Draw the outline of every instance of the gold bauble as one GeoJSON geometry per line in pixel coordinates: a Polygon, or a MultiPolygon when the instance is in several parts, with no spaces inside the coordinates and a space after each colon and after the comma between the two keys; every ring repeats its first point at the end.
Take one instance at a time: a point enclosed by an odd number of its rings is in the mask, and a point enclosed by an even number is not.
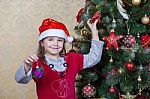
{"type": "Polygon", "coordinates": [[[111,64],[113,62],[113,58],[111,57],[109,61],[111,64]]]}
{"type": "Polygon", "coordinates": [[[132,0],[132,4],[136,6],[137,6],[141,4],[141,0],[132,0]]]}
{"type": "Polygon", "coordinates": [[[80,30],[80,34],[83,36],[88,36],[89,34],[88,30],[85,28],[84,28],[80,30]]]}
{"type": "Polygon", "coordinates": [[[119,68],[118,71],[121,75],[122,73],[122,68],[119,68]]]}
{"type": "Polygon", "coordinates": [[[141,80],[142,82],[141,76],[139,76],[137,80],[140,82],[141,80]]]}
{"type": "Polygon", "coordinates": [[[148,18],[146,14],[141,20],[143,24],[148,24],[150,20],[149,17],[148,18]]]}

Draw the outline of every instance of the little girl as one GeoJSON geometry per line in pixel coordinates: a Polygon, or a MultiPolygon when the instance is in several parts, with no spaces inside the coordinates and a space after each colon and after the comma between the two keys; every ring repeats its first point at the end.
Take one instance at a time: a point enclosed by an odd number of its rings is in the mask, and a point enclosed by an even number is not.
{"type": "Polygon", "coordinates": [[[36,84],[36,88],[38,99],[75,99],[76,95],[75,94],[75,78],[78,72],[85,68],[88,68],[96,64],[100,61],[102,53],[103,46],[103,42],[99,40],[98,34],[98,30],[96,28],[97,20],[93,23],[87,22],[88,25],[92,33],[92,37],[91,48],[89,54],[84,55],[75,53],[73,52],[69,52],[66,54],[64,54],[65,48],[64,50],[64,46],[65,42],[71,42],[73,39],[69,34],[68,30],[64,24],[49,18],[48,18],[43,21],[41,26],[39,28],[40,33],[39,36],[38,40],[39,42],[39,46],[37,55],[30,55],[24,60],[23,64],[21,64],[16,72],[15,76],[15,80],[19,83],[25,84],[29,82],[32,78],[34,80],[36,84]]]}

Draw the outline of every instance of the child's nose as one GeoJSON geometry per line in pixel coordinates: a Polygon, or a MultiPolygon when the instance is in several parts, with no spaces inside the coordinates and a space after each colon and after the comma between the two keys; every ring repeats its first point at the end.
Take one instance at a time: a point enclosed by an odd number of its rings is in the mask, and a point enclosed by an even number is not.
{"type": "Polygon", "coordinates": [[[58,45],[58,41],[56,41],[55,40],[54,45],[58,45]]]}

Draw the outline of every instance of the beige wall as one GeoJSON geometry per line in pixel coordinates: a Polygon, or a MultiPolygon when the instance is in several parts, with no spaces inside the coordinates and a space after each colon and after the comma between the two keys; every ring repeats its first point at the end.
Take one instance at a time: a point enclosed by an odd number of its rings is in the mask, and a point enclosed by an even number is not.
{"type": "Polygon", "coordinates": [[[0,99],[36,99],[36,95],[34,82],[32,81],[28,84],[24,85],[16,83],[14,79],[14,75],[16,70],[18,66],[27,55],[33,52],[35,52],[35,48],[37,48],[37,44],[38,28],[44,18],[50,17],[54,19],[59,20],[67,25],[68,28],[72,35],[74,35],[74,33],[73,29],[76,24],[76,15],[78,11],[83,5],[83,0],[0,0],[0,56],[1,54],[0,61],[0,99]]]}

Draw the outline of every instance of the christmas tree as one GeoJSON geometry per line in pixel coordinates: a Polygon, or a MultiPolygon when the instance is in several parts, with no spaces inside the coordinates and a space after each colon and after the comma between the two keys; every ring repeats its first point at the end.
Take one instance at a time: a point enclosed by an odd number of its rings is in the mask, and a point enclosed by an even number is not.
{"type": "Polygon", "coordinates": [[[76,83],[79,99],[93,99],[94,97],[100,99],[150,99],[150,0],[84,0],[85,6],[79,10],[76,17],[78,23],[75,27],[75,31],[78,36],[73,42],[73,46],[77,48],[77,52],[82,53],[88,53],[90,48],[91,40],[91,32],[87,25],[87,20],[92,19],[100,18],[100,23],[97,23],[97,27],[99,34],[99,38],[104,41],[104,45],[103,54],[100,62],[96,65],[91,68],[81,71],[76,79],[76,83]]]}

